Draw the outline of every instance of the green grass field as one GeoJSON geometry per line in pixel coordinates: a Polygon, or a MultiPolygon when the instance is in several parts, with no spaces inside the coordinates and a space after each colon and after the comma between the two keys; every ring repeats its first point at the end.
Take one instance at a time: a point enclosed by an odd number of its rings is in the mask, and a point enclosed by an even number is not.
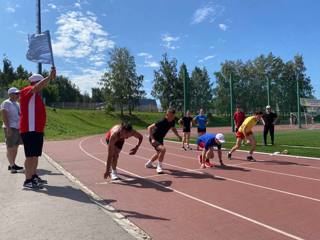
{"type": "MultiPolygon", "coordinates": [[[[255,133],[255,137],[257,141],[257,147],[256,151],[269,153],[280,152],[287,150],[289,155],[296,155],[301,156],[316,157],[320,158],[320,130],[307,130],[278,131],[275,134],[275,145],[271,146],[271,145],[266,146],[262,145],[263,139],[262,133],[255,133]]],[[[223,146],[228,149],[232,148],[236,140],[233,134],[225,134],[226,142],[223,146]]],[[[249,150],[251,146],[245,145],[240,149],[245,150],[249,150]]],[[[196,139],[191,139],[192,143],[196,143],[196,139]]],[[[270,136],[268,140],[270,143],[270,136]]],[[[176,140],[175,138],[171,140],[176,140]]]]}

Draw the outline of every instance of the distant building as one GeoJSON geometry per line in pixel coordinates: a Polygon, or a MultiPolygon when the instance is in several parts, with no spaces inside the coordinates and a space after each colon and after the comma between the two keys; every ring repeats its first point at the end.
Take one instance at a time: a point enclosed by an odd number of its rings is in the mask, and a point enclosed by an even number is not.
{"type": "Polygon", "coordinates": [[[138,104],[135,108],[135,111],[148,112],[158,112],[158,109],[157,104],[155,99],[148,99],[144,98],[139,101],[139,106],[138,104]]]}

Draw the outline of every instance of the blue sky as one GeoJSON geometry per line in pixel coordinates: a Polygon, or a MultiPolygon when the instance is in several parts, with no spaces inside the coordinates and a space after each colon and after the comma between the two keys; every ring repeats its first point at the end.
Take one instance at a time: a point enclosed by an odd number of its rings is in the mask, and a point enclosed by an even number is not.
{"type": "MultiPolygon", "coordinates": [[[[222,0],[218,1],[184,0],[42,0],[42,30],[50,30],[52,38],[55,60],[58,73],[68,76],[83,91],[91,92],[91,87],[96,87],[100,76],[105,71],[108,58],[108,51],[115,46],[122,47],[127,47],[135,58],[137,66],[137,72],[145,76],[144,87],[149,96],[152,88],[153,71],[157,69],[159,61],[164,53],[168,53],[170,58],[175,57],[178,61],[178,65],[186,63],[190,74],[195,66],[205,66],[214,82],[213,72],[219,70],[220,64],[226,60],[234,60],[241,59],[245,61],[270,52],[286,60],[293,59],[294,55],[298,53],[303,55],[307,69],[307,75],[311,77],[316,97],[320,99],[320,34],[318,30],[320,1],[314,0],[270,0],[266,1],[256,0],[222,0]]],[[[26,60],[27,34],[35,32],[35,0],[0,0],[0,25],[1,29],[0,46],[1,58],[5,53],[16,68],[20,63],[30,71],[36,71],[36,65],[26,60]]]]}

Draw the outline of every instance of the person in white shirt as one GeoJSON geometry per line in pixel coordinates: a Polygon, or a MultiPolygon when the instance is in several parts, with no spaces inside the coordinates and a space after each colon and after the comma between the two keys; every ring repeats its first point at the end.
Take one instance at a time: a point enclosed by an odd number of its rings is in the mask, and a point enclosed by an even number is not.
{"type": "Polygon", "coordinates": [[[19,97],[19,91],[16,87],[11,87],[8,91],[9,98],[3,101],[1,105],[1,110],[3,122],[3,126],[5,138],[7,149],[7,156],[9,163],[8,169],[13,173],[18,173],[16,172],[23,169],[23,167],[15,165],[15,161],[19,144],[21,144],[21,139],[19,131],[20,109],[19,105],[17,101],[19,97]]]}

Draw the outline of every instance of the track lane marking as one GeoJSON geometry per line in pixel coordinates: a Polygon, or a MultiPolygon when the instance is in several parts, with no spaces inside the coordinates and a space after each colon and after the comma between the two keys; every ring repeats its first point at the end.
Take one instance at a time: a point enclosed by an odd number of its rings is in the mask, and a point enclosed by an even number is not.
{"type": "MultiPolygon", "coordinates": [[[[200,199],[191,195],[175,189],[171,187],[169,187],[157,182],[150,179],[146,179],[139,175],[123,169],[120,169],[123,171],[143,180],[148,181],[156,185],[172,191],[186,197],[187,198],[194,200],[203,204],[219,210],[242,219],[260,226],[288,237],[297,240],[304,240],[304,239],[298,236],[289,233],[261,222],[245,216],[236,212],[227,209],[200,199]]],[[[104,164],[105,166],[105,162],[98,158],[97,158],[89,153],[85,150],[83,149],[82,144],[85,140],[89,139],[91,137],[88,137],[79,142],[79,149],[89,157],[94,159],[104,164]]],[[[133,155],[133,156],[138,157],[140,156],[137,156],[133,155]]]]}

